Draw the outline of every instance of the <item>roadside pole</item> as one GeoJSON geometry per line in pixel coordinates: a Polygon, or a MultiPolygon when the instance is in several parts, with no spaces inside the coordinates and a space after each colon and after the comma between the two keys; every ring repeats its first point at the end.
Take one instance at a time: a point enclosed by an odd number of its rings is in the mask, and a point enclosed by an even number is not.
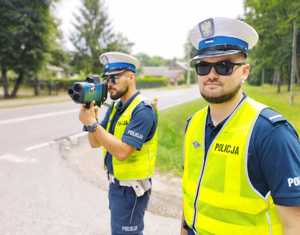
{"type": "Polygon", "coordinates": [[[293,23],[293,35],[292,50],[292,54],[291,69],[290,86],[290,96],[289,103],[292,105],[294,102],[294,93],[293,88],[294,90],[294,84],[295,78],[296,72],[295,74],[297,67],[296,69],[297,64],[296,59],[296,49],[297,51],[296,45],[297,31],[296,24],[296,20],[294,20],[293,23]]]}

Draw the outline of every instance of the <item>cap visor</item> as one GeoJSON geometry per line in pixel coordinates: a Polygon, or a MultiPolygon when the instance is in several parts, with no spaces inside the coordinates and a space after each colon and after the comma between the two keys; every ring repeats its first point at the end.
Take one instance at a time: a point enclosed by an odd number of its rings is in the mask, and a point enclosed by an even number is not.
{"type": "Polygon", "coordinates": [[[121,73],[125,71],[125,69],[121,69],[123,70],[119,70],[109,71],[103,74],[105,76],[111,75],[115,75],[121,73]]]}
{"type": "Polygon", "coordinates": [[[217,57],[228,55],[233,55],[241,53],[243,53],[242,51],[238,50],[216,50],[212,51],[207,51],[204,53],[200,55],[197,55],[191,59],[191,65],[194,65],[198,63],[204,59],[206,58],[217,57]]]}

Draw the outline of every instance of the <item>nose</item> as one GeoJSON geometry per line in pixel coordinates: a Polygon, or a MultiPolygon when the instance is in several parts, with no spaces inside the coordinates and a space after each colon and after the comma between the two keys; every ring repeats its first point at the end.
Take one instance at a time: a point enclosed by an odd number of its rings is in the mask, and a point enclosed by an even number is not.
{"type": "Polygon", "coordinates": [[[114,85],[115,84],[110,81],[107,81],[107,85],[108,89],[112,88],[114,85]]]}
{"type": "Polygon", "coordinates": [[[214,67],[212,65],[212,67],[207,75],[207,76],[210,80],[214,80],[219,78],[219,74],[216,72],[214,67]]]}
{"type": "Polygon", "coordinates": [[[112,81],[112,79],[107,79],[107,84],[108,86],[112,86],[115,85],[115,82],[112,81]]]}

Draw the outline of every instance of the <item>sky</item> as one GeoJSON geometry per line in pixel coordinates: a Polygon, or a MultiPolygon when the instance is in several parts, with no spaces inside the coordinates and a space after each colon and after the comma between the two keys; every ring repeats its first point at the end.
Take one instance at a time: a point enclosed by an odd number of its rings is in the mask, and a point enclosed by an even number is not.
{"type": "MultiPolygon", "coordinates": [[[[180,58],[184,57],[184,43],[187,41],[188,33],[195,25],[206,18],[215,17],[227,17],[234,18],[243,15],[243,0],[106,0],[105,3],[108,11],[108,15],[114,30],[121,33],[129,39],[129,41],[134,43],[131,53],[135,54],[142,52],[152,56],[156,55],[161,56],[167,59],[180,58]]],[[[60,0],[55,9],[55,15],[60,19],[61,23],[60,27],[64,36],[64,46],[72,51],[72,45],[68,38],[73,29],[72,24],[74,21],[73,15],[77,12],[80,5],[80,0],[60,0]]]]}

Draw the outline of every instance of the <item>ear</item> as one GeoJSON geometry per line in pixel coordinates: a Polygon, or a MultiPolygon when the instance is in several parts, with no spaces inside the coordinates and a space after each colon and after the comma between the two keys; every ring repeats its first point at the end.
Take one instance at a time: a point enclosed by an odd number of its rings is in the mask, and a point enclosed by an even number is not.
{"type": "Polygon", "coordinates": [[[247,64],[243,65],[242,69],[242,73],[241,78],[242,76],[242,82],[243,82],[248,79],[248,77],[250,73],[250,64],[247,64]]]}
{"type": "Polygon", "coordinates": [[[135,74],[132,72],[131,71],[128,75],[127,79],[129,80],[133,80],[135,78],[135,74]]]}

